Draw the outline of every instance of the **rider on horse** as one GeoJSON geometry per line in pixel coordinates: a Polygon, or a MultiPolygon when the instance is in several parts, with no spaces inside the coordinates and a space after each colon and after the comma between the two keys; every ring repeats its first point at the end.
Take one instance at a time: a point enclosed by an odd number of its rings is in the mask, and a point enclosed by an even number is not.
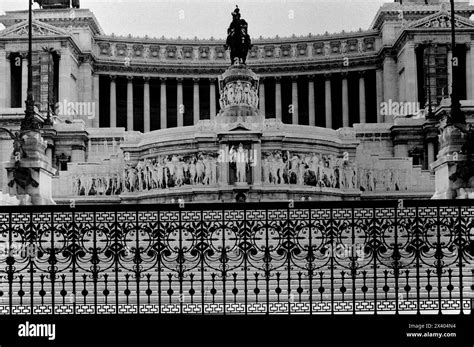
{"type": "Polygon", "coordinates": [[[234,64],[237,57],[239,59],[239,63],[245,64],[246,59],[248,51],[251,47],[251,41],[250,37],[247,32],[248,28],[247,22],[243,19],[241,19],[240,11],[237,5],[236,8],[232,14],[233,19],[228,28],[227,33],[228,34],[226,43],[223,48],[228,49],[230,46],[231,52],[231,63],[234,64]]]}

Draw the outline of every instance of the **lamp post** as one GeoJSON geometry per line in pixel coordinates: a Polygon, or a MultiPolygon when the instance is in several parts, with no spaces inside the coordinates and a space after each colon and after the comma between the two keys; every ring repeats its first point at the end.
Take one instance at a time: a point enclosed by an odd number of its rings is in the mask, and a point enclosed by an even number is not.
{"type": "Polygon", "coordinates": [[[42,124],[35,117],[34,103],[32,87],[32,0],[28,0],[29,4],[29,20],[28,27],[29,25],[28,48],[28,75],[27,96],[25,114],[25,116],[21,123],[20,130],[21,132],[36,131],[40,129],[42,124]]]}
{"type": "Polygon", "coordinates": [[[453,56],[450,63],[449,61],[448,63],[452,64],[452,74],[451,99],[451,106],[450,115],[448,116],[447,123],[448,125],[457,124],[466,124],[466,120],[465,116],[461,110],[461,106],[460,104],[457,85],[458,65],[458,60],[456,47],[455,34],[455,13],[454,0],[450,0],[451,8],[451,41],[453,56]]]}

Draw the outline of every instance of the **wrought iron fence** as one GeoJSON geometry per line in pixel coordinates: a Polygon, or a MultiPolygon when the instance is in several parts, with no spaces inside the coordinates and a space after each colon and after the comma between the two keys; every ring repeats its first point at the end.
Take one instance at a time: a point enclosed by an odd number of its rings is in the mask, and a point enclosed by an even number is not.
{"type": "Polygon", "coordinates": [[[126,313],[231,314],[327,314],[470,313],[473,307],[474,279],[474,210],[472,201],[405,201],[404,206],[396,201],[358,202],[302,202],[219,204],[87,206],[5,207],[0,213],[0,313],[5,315],[30,314],[122,314],[126,313]]]}

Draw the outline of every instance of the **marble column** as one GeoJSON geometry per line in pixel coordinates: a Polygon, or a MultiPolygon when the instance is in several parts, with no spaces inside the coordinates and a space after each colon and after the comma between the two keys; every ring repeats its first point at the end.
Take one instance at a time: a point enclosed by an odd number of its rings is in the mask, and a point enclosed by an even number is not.
{"type": "Polygon", "coordinates": [[[144,77],[144,128],[144,132],[150,132],[151,125],[150,124],[150,86],[149,82],[150,78],[148,77],[144,77]]]}
{"type": "Polygon", "coordinates": [[[265,117],[265,88],[264,79],[265,78],[261,77],[259,83],[259,106],[260,114],[265,117]]]}
{"type": "Polygon", "coordinates": [[[0,51],[0,109],[6,108],[10,108],[10,102],[7,96],[7,91],[10,90],[10,61],[7,57],[6,51],[0,51]]]}
{"type": "Polygon", "coordinates": [[[429,168],[431,163],[432,164],[435,160],[435,146],[433,142],[431,141],[427,143],[428,159],[428,166],[429,168]]]}
{"type": "Polygon", "coordinates": [[[309,125],[311,126],[316,126],[315,105],[314,82],[314,75],[309,75],[308,78],[308,101],[309,121],[309,125]]]}
{"type": "Polygon", "coordinates": [[[330,74],[325,74],[325,122],[326,128],[332,128],[332,104],[331,85],[330,74]]]}
{"type": "Polygon", "coordinates": [[[467,44],[466,51],[466,98],[469,100],[474,100],[474,46],[474,42],[469,43],[471,44],[467,44]]]}
{"type": "Polygon", "coordinates": [[[134,115],[133,94],[133,76],[127,76],[127,127],[127,131],[133,131],[134,129],[134,115]]]}
{"type": "MultiPolygon", "coordinates": [[[[28,65],[27,54],[23,54],[25,55],[22,55],[22,73],[21,94],[21,107],[24,108],[26,107],[25,102],[27,98],[28,77],[28,65]]],[[[64,101],[61,98],[60,101],[64,101]]]]}
{"type": "Polygon", "coordinates": [[[405,46],[405,86],[406,92],[405,96],[407,102],[418,102],[418,93],[417,70],[417,65],[415,48],[415,44],[412,42],[408,42],[405,46]]]}
{"type": "Polygon", "coordinates": [[[199,78],[194,78],[193,81],[193,116],[194,120],[193,124],[196,125],[200,119],[200,107],[199,109],[200,101],[199,82],[199,78]]]}
{"type": "Polygon", "coordinates": [[[342,72],[342,109],[343,123],[343,127],[349,127],[349,109],[348,88],[348,75],[345,71],[343,74],[342,72]]]}
{"type": "Polygon", "coordinates": [[[447,92],[449,97],[451,96],[452,91],[453,71],[452,62],[453,54],[450,46],[448,49],[447,55],[447,59],[448,77],[448,88],[447,92]]]}
{"type": "Polygon", "coordinates": [[[116,124],[117,116],[117,112],[116,105],[117,107],[116,98],[116,76],[110,76],[110,127],[114,129],[117,125],[116,124]]]}
{"type": "Polygon", "coordinates": [[[45,153],[46,156],[49,164],[52,165],[53,165],[53,145],[50,143],[48,143],[45,153]]]}
{"type": "Polygon", "coordinates": [[[252,144],[252,152],[253,150],[252,158],[253,162],[250,162],[251,166],[252,174],[252,183],[254,186],[257,185],[261,185],[262,183],[262,168],[261,163],[262,165],[261,154],[261,142],[257,142],[252,144]]]}
{"type": "Polygon", "coordinates": [[[365,84],[365,76],[364,78],[365,71],[360,71],[359,74],[359,123],[363,124],[366,123],[366,103],[365,84]]]}
{"type": "Polygon", "coordinates": [[[215,79],[210,78],[210,119],[212,120],[215,118],[216,114],[216,90],[215,79]]]}
{"type": "Polygon", "coordinates": [[[94,118],[92,120],[92,127],[97,128],[99,127],[100,105],[100,96],[99,98],[100,82],[99,76],[97,73],[93,73],[93,100],[94,104],[93,105],[95,112],[94,118]]]}
{"type": "Polygon", "coordinates": [[[71,101],[77,101],[75,96],[76,90],[73,84],[73,80],[71,76],[71,72],[76,64],[72,57],[70,52],[66,48],[62,48],[60,52],[59,61],[59,101],[64,102],[64,100],[71,101]]]}
{"type": "Polygon", "coordinates": [[[384,121],[383,116],[381,113],[382,103],[384,99],[383,92],[384,94],[383,87],[383,71],[381,68],[377,68],[376,73],[376,93],[377,113],[377,123],[383,123],[384,121]]]}
{"type": "Polygon", "coordinates": [[[184,121],[184,115],[185,109],[184,111],[183,96],[183,78],[177,78],[177,127],[183,127],[184,121]]]}
{"type": "Polygon", "coordinates": [[[160,125],[160,129],[166,129],[167,127],[167,109],[166,82],[166,78],[160,78],[160,125]]]}
{"type": "MultiPolygon", "coordinates": [[[[219,185],[222,186],[227,186],[229,183],[229,165],[228,160],[222,160],[218,162],[219,172],[219,185]]],[[[222,142],[219,146],[220,153],[227,153],[228,149],[228,148],[227,144],[223,143],[222,142]]]]}
{"type": "MultiPolygon", "coordinates": [[[[388,54],[384,57],[383,68],[383,101],[387,103],[391,101],[394,102],[399,101],[398,96],[398,86],[397,82],[398,80],[397,65],[393,56],[388,54]]],[[[384,123],[393,123],[393,116],[389,114],[384,116],[384,123]]]]}
{"type": "Polygon", "coordinates": [[[282,120],[282,109],[281,90],[281,79],[279,76],[275,77],[275,118],[280,121],[282,120]]]}
{"type": "Polygon", "coordinates": [[[7,54],[7,57],[5,69],[5,107],[10,108],[12,107],[11,100],[11,61],[7,54]]]}
{"type": "Polygon", "coordinates": [[[291,107],[292,113],[292,124],[295,125],[299,125],[299,121],[298,100],[298,87],[297,80],[298,76],[293,76],[291,77],[292,81],[292,109],[291,107]]]}

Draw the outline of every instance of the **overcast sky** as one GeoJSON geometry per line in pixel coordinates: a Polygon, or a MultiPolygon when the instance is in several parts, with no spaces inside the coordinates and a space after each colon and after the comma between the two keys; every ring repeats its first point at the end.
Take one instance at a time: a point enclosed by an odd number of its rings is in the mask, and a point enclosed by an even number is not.
{"type": "MultiPolygon", "coordinates": [[[[267,37],[315,34],[320,34],[362,29],[368,29],[379,7],[386,2],[393,2],[393,0],[80,0],[81,8],[92,10],[104,30],[108,34],[143,36],[175,38],[179,36],[186,38],[211,38],[225,38],[227,28],[231,20],[231,13],[238,3],[243,18],[249,23],[249,33],[254,39],[260,36],[267,37]]],[[[0,0],[0,15],[6,11],[27,9],[28,0],[0,0]]],[[[470,4],[474,4],[474,0],[470,0],[470,4]]]]}

